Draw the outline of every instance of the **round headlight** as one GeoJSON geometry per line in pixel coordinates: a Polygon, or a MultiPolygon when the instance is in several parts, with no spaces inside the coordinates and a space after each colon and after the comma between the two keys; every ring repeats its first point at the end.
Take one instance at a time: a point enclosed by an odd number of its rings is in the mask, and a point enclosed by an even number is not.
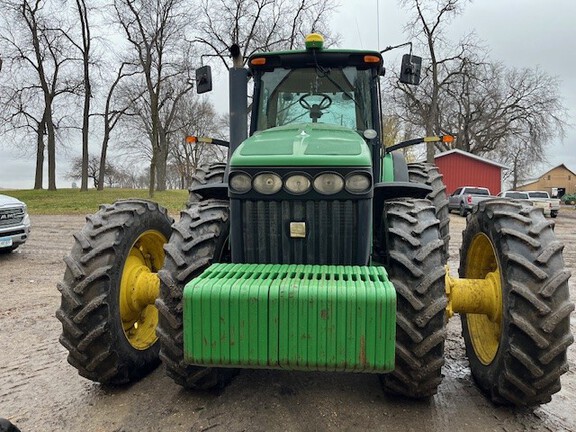
{"type": "Polygon", "coordinates": [[[256,191],[260,193],[268,195],[276,193],[280,190],[282,186],[282,182],[281,178],[277,175],[273,173],[264,173],[256,176],[253,181],[253,186],[256,191]]]}
{"type": "Polygon", "coordinates": [[[301,194],[306,192],[310,189],[311,185],[311,181],[307,176],[299,174],[295,174],[288,177],[285,181],[285,187],[288,192],[295,194],[301,194]]]}
{"type": "Polygon", "coordinates": [[[314,183],[314,189],[318,192],[325,195],[329,195],[334,194],[339,192],[343,189],[344,183],[343,178],[339,175],[335,173],[324,173],[315,178],[314,183]]]}
{"type": "Polygon", "coordinates": [[[370,178],[365,174],[352,174],[347,177],[345,183],[345,187],[347,191],[354,194],[358,194],[366,192],[369,190],[371,183],[370,178]]]}
{"type": "Polygon", "coordinates": [[[237,193],[244,193],[248,192],[251,188],[251,180],[250,176],[244,173],[237,173],[230,176],[229,185],[232,190],[237,193]]]}

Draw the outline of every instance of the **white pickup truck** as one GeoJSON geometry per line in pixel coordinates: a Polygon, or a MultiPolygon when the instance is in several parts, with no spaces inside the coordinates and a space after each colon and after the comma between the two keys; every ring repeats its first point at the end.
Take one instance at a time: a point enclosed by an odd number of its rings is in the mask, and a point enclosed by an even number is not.
{"type": "Polygon", "coordinates": [[[449,197],[449,203],[448,208],[450,212],[457,210],[461,216],[465,216],[472,211],[472,208],[480,202],[489,199],[497,198],[491,195],[489,189],[481,187],[465,186],[456,189],[449,197]]]}
{"type": "Polygon", "coordinates": [[[551,205],[549,202],[542,200],[536,200],[530,199],[529,193],[526,191],[506,191],[498,194],[498,197],[513,199],[529,202],[533,206],[542,208],[545,216],[551,216],[551,205]]]}
{"type": "Polygon", "coordinates": [[[0,253],[9,253],[25,242],[29,235],[30,229],[30,219],[28,214],[26,205],[18,199],[0,194],[0,253]]]}
{"type": "Polygon", "coordinates": [[[547,191],[528,191],[529,199],[534,202],[548,202],[550,205],[550,214],[552,218],[556,218],[558,214],[560,207],[560,199],[551,198],[547,191]]]}

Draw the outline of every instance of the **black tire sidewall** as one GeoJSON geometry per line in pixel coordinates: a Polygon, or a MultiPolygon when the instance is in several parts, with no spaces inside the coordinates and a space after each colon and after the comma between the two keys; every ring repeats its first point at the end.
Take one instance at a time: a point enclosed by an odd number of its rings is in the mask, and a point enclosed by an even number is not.
{"type": "MultiPolygon", "coordinates": [[[[508,270],[506,261],[502,262],[497,254],[496,258],[500,270],[502,291],[502,312],[501,335],[498,350],[494,358],[490,364],[484,365],[478,358],[474,349],[470,336],[466,315],[461,315],[461,320],[463,335],[465,342],[466,352],[471,368],[474,372],[473,377],[478,383],[481,389],[487,390],[494,386],[492,384],[498,380],[498,375],[504,370],[506,355],[509,351],[510,345],[508,338],[509,334],[510,318],[509,314],[510,308],[510,298],[506,280],[504,276],[508,270]]],[[[468,250],[472,241],[476,235],[483,233],[487,235],[494,248],[502,248],[501,237],[495,232],[493,223],[488,219],[484,213],[475,213],[468,220],[462,244],[461,251],[460,278],[464,278],[465,256],[463,252],[468,250]]]]}
{"type": "Polygon", "coordinates": [[[166,344],[161,350],[161,356],[165,364],[167,373],[176,383],[188,389],[196,389],[205,390],[226,385],[239,371],[235,368],[224,368],[190,365],[185,363],[182,331],[184,326],[183,319],[183,292],[186,284],[213,263],[230,261],[230,257],[226,254],[230,228],[229,211],[227,202],[212,200],[205,200],[194,203],[186,210],[181,212],[181,220],[174,225],[173,232],[167,247],[167,258],[164,268],[160,271],[161,293],[157,303],[161,311],[159,327],[162,343],[166,344]],[[205,235],[210,231],[215,232],[215,237],[189,247],[183,241],[189,242],[205,235]],[[177,261],[184,261],[184,265],[177,265],[170,253],[177,253],[182,256],[177,261]],[[180,276],[187,267],[192,265],[196,268],[185,277],[180,276]],[[193,265],[195,260],[204,264],[198,266],[193,265]],[[211,202],[217,206],[213,211],[210,207],[211,202]],[[220,219],[225,215],[225,220],[220,219]]]}
{"type": "Polygon", "coordinates": [[[60,341],[69,352],[68,360],[85,378],[106,384],[118,385],[139,379],[159,364],[159,342],[155,341],[149,348],[141,350],[132,347],[125,334],[120,313],[120,287],[123,269],[130,250],[138,238],[146,231],[154,230],[168,239],[171,231],[172,220],[163,208],[150,201],[142,200],[122,200],[110,205],[103,205],[98,213],[87,217],[87,222],[83,229],[75,236],[76,240],[69,256],[65,259],[67,266],[63,281],[57,285],[62,294],[61,303],[56,315],[63,325],[60,341]]]}
{"type": "Polygon", "coordinates": [[[166,219],[160,212],[146,212],[135,217],[130,226],[125,226],[118,238],[118,247],[114,262],[110,271],[110,285],[108,298],[109,314],[108,320],[110,325],[112,344],[116,349],[119,357],[123,359],[124,367],[131,380],[138,378],[156,367],[160,363],[159,356],[160,345],[157,339],[151,346],[143,350],[137,349],[131,345],[124,332],[120,312],[120,284],[125,263],[129,253],[134,244],[143,233],[150,230],[158,231],[168,240],[170,236],[170,225],[166,226],[166,219]]]}
{"type": "Polygon", "coordinates": [[[552,395],[560,390],[560,376],[568,370],[566,351],[573,339],[570,333],[569,313],[575,308],[569,299],[568,279],[571,274],[565,267],[561,253],[563,246],[556,238],[551,223],[546,221],[541,209],[503,200],[490,200],[479,204],[468,218],[460,255],[460,277],[465,277],[469,248],[475,237],[481,233],[490,240],[500,273],[502,308],[499,345],[494,357],[489,364],[482,364],[474,349],[466,316],[461,316],[463,335],[472,374],[482,391],[488,394],[495,403],[522,406],[532,406],[550,401],[552,395]]]}

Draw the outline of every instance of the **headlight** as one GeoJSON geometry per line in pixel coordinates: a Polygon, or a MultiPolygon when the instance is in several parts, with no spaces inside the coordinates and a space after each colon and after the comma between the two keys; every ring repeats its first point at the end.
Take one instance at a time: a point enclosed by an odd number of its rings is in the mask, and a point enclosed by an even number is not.
{"type": "Polygon", "coordinates": [[[248,192],[251,188],[251,177],[244,173],[236,173],[231,176],[229,180],[229,185],[232,190],[237,193],[244,193],[248,192]]]}
{"type": "Polygon", "coordinates": [[[371,180],[366,174],[362,174],[356,173],[357,174],[352,174],[347,177],[345,183],[345,187],[347,191],[351,193],[356,194],[364,193],[368,191],[371,185],[371,180]]]}
{"type": "Polygon", "coordinates": [[[276,193],[280,190],[282,186],[282,182],[281,178],[277,175],[273,173],[264,173],[256,176],[253,181],[253,186],[256,191],[260,193],[268,195],[276,193]]]}
{"type": "Polygon", "coordinates": [[[335,194],[339,192],[343,189],[344,183],[343,178],[339,175],[335,173],[327,173],[319,175],[315,178],[314,183],[314,189],[318,192],[322,194],[327,195],[335,194]]]}
{"type": "Polygon", "coordinates": [[[307,176],[300,174],[296,174],[294,175],[290,175],[285,181],[285,187],[288,192],[295,194],[301,194],[306,192],[310,189],[311,185],[311,181],[307,176]]]}

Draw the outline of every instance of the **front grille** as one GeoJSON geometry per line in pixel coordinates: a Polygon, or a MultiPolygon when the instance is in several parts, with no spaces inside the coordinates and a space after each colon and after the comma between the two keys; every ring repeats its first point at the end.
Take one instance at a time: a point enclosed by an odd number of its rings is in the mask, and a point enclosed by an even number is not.
{"type": "Polygon", "coordinates": [[[23,208],[18,208],[14,209],[4,209],[0,210],[0,227],[4,227],[17,225],[21,224],[24,218],[25,214],[23,208]]]}
{"type": "Polygon", "coordinates": [[[308,264],[352,265],[365,264],[366,257],[364,244],[368,236],[358,231],[367,229],[367,224],[359,214],[359,200],[309,201],[253,201],[249,200],[240,202],[241,216],[241,234],[235,238],[241,239],[242,244],[240,248],[242,256],[236,255],[242,262],[253,263],[308,264]],[[290,222],[304,222],[306,227],[306,238],[291,238],[290,233],[290,222]]]}

